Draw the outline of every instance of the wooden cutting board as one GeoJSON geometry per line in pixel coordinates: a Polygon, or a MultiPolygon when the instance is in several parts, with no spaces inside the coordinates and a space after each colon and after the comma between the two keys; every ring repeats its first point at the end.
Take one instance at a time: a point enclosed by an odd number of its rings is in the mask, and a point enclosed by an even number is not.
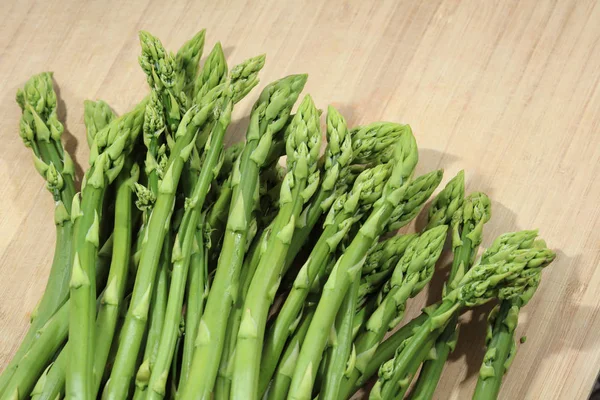
{"type": "MultiPolygon", "coordinates": [[[[419,173],[443,167],[446,181],[462,168],[466,171],[468,191],[484,191],[493,198],[493,217],[486,227],[484,246],[502,232],[538,227],[543,238],[558,251],[558,258],[546,272],[537,295],[523,311],[517,334],[529,338],[519,349],[501,392],[502,399],[586,399],[600,366],[600,271],[597,267],[600,256],[600,3],[582,0],[461,1],[451,0],[409,1],[169,1],[61,1],[3,0],[0,12],[0,240],[0,368],[7,363],[27,328],[29,315],[43,291],[53,252],[52,202],[17,133],[20,112],[14,100],[15,93],[34,72],[53,70],[62,101],[60,111],[67,128],[64,137],[67,149],[75,155],[80,175],[88,160],[82,115],[84,99],[105,99],[121,114],[142,98],[148,89],[137,61],[139,50],[137,31],[145,29],[160,37],[168,49],[175,49],[201,28],[207,28],[207,48],[221,40],[231,65],[258,53],[267,53],[267,64],[260,77],[264,83],[290,73],[307,72],[310,76],[306,89],[322,109],[331,103],[341,110],[352,126],[381,119],[410,123],[420,145],[419,173]]],[[[444,373],[435,398],[468,399],[472,394],[483,352],[487,307],[466,318],[457,348],[444,373]]],[[[440,272],[421,296],[411,302],[407,318],[413,317],[424,304],[438,298],[444,274],[440,272]]],[[[235,110],[234,120],[246,116],[257,91],[235,110]]],[[[232,135],[242,136],[246,123],[236,123],[232,135]]]]}

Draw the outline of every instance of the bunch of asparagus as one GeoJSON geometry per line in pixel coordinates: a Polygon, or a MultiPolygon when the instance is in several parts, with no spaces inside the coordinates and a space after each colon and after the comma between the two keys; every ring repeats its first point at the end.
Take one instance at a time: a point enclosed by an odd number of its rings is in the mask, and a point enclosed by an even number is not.
{"type": "Polygon", "coordinates": [[[34,154],[34,163],[55,200],[56,250],[46,290],[32,317],[30,329],[0,378],[0,399],[159,399],[163,398],[194,399],[347,399],[380,371],[370,399],[396,399],[405,395],[419,367],[423,365],[410,397],[431,399],[445,362],[456,341],[458,317],[465,309],[496,299],[501,301],[491,316],[488,346],[474,398],[491,399],[497,397],[502,377],[515,352],[513,337],[518,313],[538,288],[542,269],[555,257],[533,230],[502,235],[475,261],[485,224],[490,218],[490,201],[483,192],[466,196],[462,171],[434,198],[422,233],[389,235],[413,221],[442,180],[442,170],[413,177],[419,154],[410,126],[382,121],[349,129],[341,113],[328,106],[323,133],[320,112],[307,94],[291,114],[308,76],[290,75],[267,85],[257,98],[250,114],[245,141],[225,148],[225,138],[234,106],[255,87],[266,57],[259,55],[229,69],[221,46],[217,43],[199,68],[206,33],[202,30],[172,55],[155,36],[142,31],[140,64],[149,84],[150,94],[129,112],[118,118],[104,101],[86,102],[84,118],[90,154],[89,165],[76,194],[74,165],[61,143],[62,125],[56,114],[57,101],[50,72],[35,75],[16,96],[22,111],[20,135],[34,154]],[[449,233],[452,239],[453,264],[441,301],[385,339],[389,332],[400,326],[408,300],[422,291],[432,277],[449,233]]]}

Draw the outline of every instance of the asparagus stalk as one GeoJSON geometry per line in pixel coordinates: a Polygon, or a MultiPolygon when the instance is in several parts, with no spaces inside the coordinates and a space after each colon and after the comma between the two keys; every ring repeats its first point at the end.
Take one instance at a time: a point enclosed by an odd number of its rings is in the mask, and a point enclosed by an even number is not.
{"type": "Polygon", "coordinates": [[[46,186],[53,196],[55,203],[55,213],[56,237],[55,252],[45,291],[31,318],[31,325],[19,348],[0,376],[0,396],[4,391],[19,362],[36,338],[36,333],[68,298],[68,282],[71,264],[71,242],[72,224],[69,218],[72,199],[74,195],[74,166],[68,154],[63,149],[60,139],[63,128],[56,115],[56,93],[54,92],[51,73],[46,72],[32,77],[25,85],[24,89],[17,92],[17,101],[23,112],[20,123],[20,135],[26,147],[32,148],[35,167],[46,181],[46,186]]]}
{"type": "Polygon", "coordinates": [[[125,159],[130,151],[141,129],[144,110],[143,103],[131,112],[113,121],[95,136],[90,155],[90,168],[86,173],[80,201],[78,196],[73,199],[72,218],[75,224],[74,245],[74,258],[70,284],[71,294],[69,332],[71,352],[79,355],[72,358],[67,372],[66,393],[68,398],[91,398],[93,394],[93,369],[96,304],[95,264],[99,243],[99,229],[104,191],[108,183],[115,179],[125,163],[125,159]]]}
{"type": "Polygon", "coordinates": [[[201,398],[208,399],[216,377],[222,351],[227,320],[233,303],[241,265],[244,256],[248,231],[248,225],[255,202],[254,194],[257,189],[258,175],[270,148],[272,136],[283,127],[289,115],[290,110],[306,80],[306,75],[293,75],[268,85],[254,105],[246,138],[247,142],[232,176],[233,193],[226,231],[216,272],[206,304],[205,311],[201,319],[193,358],[188,380],[181,393],[181,399],[201,398]]]}
{"type": "MultiPolygon", "coordinates": [[[[468,196],[453,215],[451,224],[453,233],[453,249],[454,257],[448,281],[448,288],[452,289],[470,267],[473,262],[482,239],[483,226],[489,219],[491,215],[491,204],[489,199],[485,194],[476,192],[468,196]]],[[[442,333],[435,346],[436,358],[425,361],[414,390],[415,396],[423,399],[432,398],[446,361],[456,342],[458,335],[456,325],[458,321],[458,312],[456,312],[451,321],[442,333]]]]}
{"type": "Polygon", "coordinates": [[[399,347],[393,360],[384,363],[380,370],[380,376],[370,395],[370,399],[393,399],[402,396],[408,388],[412,375],[417,369],[413,369],[414,363],[420,363],[427,355],[436,338],[441,334],[441,330],[450,322],[456,311],[466,306],[470,307],[483,304],[494,298],[510,300],[536,282],[542,269],[554,259],[555,255],[551,250],[536,248],[535,249],[517,250],[505,255],[503,260],[492,263],[479,263],[465,273],[458,283],[443,297],[439,306],[432,312],[423,325],[416,329],[414,335],[399,347]]]}
{"type": "Polygon", "coordinates": [[[319,398],[323,400],[329,400],[338,399],[340,394],[340,388],[343,378],[353,366],[356,355],[355,349],[352,342],[354,317],[356,310],[359,288],[361,283],[359,279],[355,279],[351,287],[345,297],[338,313],[332,334],[332,342],[327,361],[326,373],[320,391],[319,398]]]}
{"type": "Polygon", "coordinates": [[[206,213],[202,213],[195,234],[195,241],[196,245],[193,249],[190,261],[190,266],[187,290],[187,299],[185,317],[185,335],[183,345],[183,351],[181,373],[179,387],[183,387],[188,377],[193,355],[194,347],[194,343],[200,318],[203,312],[204,305],[204,301],[208,293],[207,248],[205,241],[205,227],[206,213]]]}
{"type": "Polygon", "coordinates": [[[354,128],[349,132],[352,137],[352,146],[354,158],[354,162],[368,164],[376,163],[377,164],[386,163],[393,159],[395,146],[397,142],[404,133],[408,127],[407,125],[387,122],[377,122],[354,128]]]}
{"type": "Polygon", "coordinates": [[[119,346],[110,378],[104,390],[104,396],[108,399],[122,398],[127,395],[130,382],[134,372],[137,356],[147,321],[152,285],[155,280],[160,254],[173,209],[177,185],[185,162],[188,158],[194,145],[193,139],[199,127],[204,124],[213,110],[215,102],[221,97],[222,92],[221,88],[216,88],[205,96],[202,103],[189,109],[182,119],[175,137],[175,142],[168,160],[164,177],[159,186],[158,195],[144,234],[139,263],[131,300],[122,330],[119,346]]]}
{"type": "MultiPolygon", "coordinates": [[[[344,387],[353,387],[355,382],[363,373],[377,347],[389,329],[393,329],[402,319],[406,305],[406,301],[420,292],[424,286],[428,283],[433,275],[435,264],[441,253],[445,241],[447,229],[446,225],[441,225],[425,232],[412,242],[394,269],[392,277],[385,285],[379,296],[378,306],[367,321],[364,330],[357,338],[355,342],[356,354],[355,368],[350,371],[347,378],[348,382],[344,382],[344,387]]],[[[350,393],[343,394],[346,398],[350,393]]]]}
{"type": "Polygon", "coordinates": [[[332,207],[324,224],[325,228],[295,280],[293,286],[276,318],[268,330],[263,351],[260,372],[259,394],[264,393],[273,374],[282,351],[288,338],[293,332],[293,322],[298,320],[309,291],[319,273],[327,263],[328,259],[334,254],[339,243],[347,234],[351,227],[368,208],[380,198],[386,181],[389,177],[390,171],[389,165],[383,164],[367,170],[360,174],[355,183],[351,192],[340,197],[332,207]]]}
{"type": "Polygon", "coordinates": [[[191,197],[188,202],[184,216],[175,240],[172,259],[173,267],[166,312],[156,361],[153,367],[149,385],[148,399],[156,399],[164,397],[166,390],[166,385],[177,339],[182,306],[192,249],[196,239],[195,235],[202,207],[211,183],[215,176],[218,162],[223,150],[223,142],[225,131],[231,120],[231,112],[233,104],[229,93],[223,99],[215,116],[216,123],[210,136],[201,173],[196,183],[191,197]]]}
{"type": "Polygon", "coordinates": [[[273,224],[273,228],[267,246],[268,258],[262,257],[252,280],[244,304],[244,313],[239,330],[236,348],[232,390],[232,397],[237,398],[245,397],[253,399],[258,397],[258,383],[261,353],[265,327],[269,309],[279,285],[280,279],[288,248],[293,236],[296,221],[302,209],[302,205],[314,194],[319,181],[319,175],[316,164],[320,145],[321,136],[318,113],[311,98],[307,95],[301,104],[291,123],[291,132],[286,143],[288,170],[281,189],[280,210],[273,224]]]}
{"type": "MultiPolygon", "coordinates": [[[[513,299],[503,301],[493,309],[489,316],[489,323],[486,342],[487,348],[480,371],[473,399],[497,399],[503,377],[512,362],[516,349],[514,335],[520,309],[528,303],[538,288],[540,275],[538,281],[534,281],[527,290],[513,299]]],[[[507,248],[516,247],[521,249],[533,246],[545,247],[543,241],[532,243],[536,235],[536,231],[523,231],[501,236],[495,244],[507,248]]]]}
{"type": "Polygon", "coordinates": [[[396,147],[393,163],[392,173],[383,190],[382,197],[376,202],[370,215],[344,253],[339,259],[324,287],[323,292],[299,355],[291,385],[289,399],[309,399],[311,395],[313,386],[317,371],[327,339],[323,332],[328,332],[331,328],[340,305],[348,288],[356,277],[364,263],[366,254],[382,232],[396,206],[401,200],[407,189],[406,181],[410,177],[417,161],[416,144],[412,133],[408,127],[400,138],[396,147]]]}
{"type": "Polygon", "coordinates": [[[318,189],[315,195],[307,204],[297,222],[297,226],[292,239],[288,252],[285,269],[287,269],[307,239],[323,213],[327,211],[327,207],[332,203],[325,201],[331,196],[338,185],[341,176],[348,172],[344,171],[350,164],[352,160],[352,139],[348,131],[345,120],[341,114],[333,107],[329,106],[326,120],[327,128],[326,132],[327,146],[325,151],[324,160],[323,176],[318,189]]]}

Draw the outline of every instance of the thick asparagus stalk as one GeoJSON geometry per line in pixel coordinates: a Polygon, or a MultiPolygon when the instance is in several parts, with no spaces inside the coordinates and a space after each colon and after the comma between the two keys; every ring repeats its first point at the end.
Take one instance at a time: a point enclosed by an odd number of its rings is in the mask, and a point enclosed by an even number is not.
{"type": "Polygon", "coordinates": [[[248,227],[255,201],[254,194],[257,189],[258,175],[270,148],[272,136],[284,126],[293,105],[306,80],[306,75],[293,75],[268,85],[254,105],[246,138],[247,142],[232,178],[233,193],[226,231],[216,272],[207,301],[205,311],[201,319],[198,331],[198,336],[188,380],[181,393],[181,399],[209,398],[216,377],[222,351],[227,319],[236,295],[235,291],[239,278],[239,274],[245,251],[248,227]]]}
{"type": "Polygon", "coordinates": [[[407,189],[407,179],[412,173],[417,161],[417,153],[415,140],[410,129],[406,129],[397,144],[393,161],[392,173],[384,188],[382,197],[376,202],[370,215],[344,253],[339,259],[324,287],[323,292],[300,352],[290,388],[289,399],[310,399],[317,371],[327,339],[323,332],[329,332],[333,323],[338,310],[348,288],[361,269],[368,251],[384,229],[394,209],[402,199],[407,189]]]}
{"type": "Polygon", "coordinates": [[[265,327],[269,309],[278,288],[288,248],[293,236],[295,225],[304,204],[314,193],[319,181],[317,162],[321,136],[318,112],[310,96],[306,96],[289,126],[291,131],[286,143],[288,170],[281,189],[280,210],[274,222],[267,246],[268,257],[262,257],[252,280],[244,304],[244,313],[239,330],[235,353],[234,373],[232,383],[232,397],[254,399],[258,397],[258,383],[261,353],[265,327]]]}
{"type": "Polygon", "coordinates": [[[451,321],[456,311],[466,306],[470,307],[483,304],[494,298],[507,299],[513,298],[536,282],[542,269],[554,259],[555,254],[547,249],[529,249],[527,250],[517,250],[505,255],[504,260],[491,263],[479,263],[465,273],[458,283],[444,296],[439,306],[433,311],[424,324],[417,328],[413,336],[399,347],[394,358],[383,364],[380,370],[380,377],[370,394],[370,399],[394,399],[402,396],[406,391],[414,373],[413,367],[415,363],[420,363],[429,352],[436,338],[441,334],[441,330],[451,321]]]}
{"type": "Polygon", "coordinates": [[[60,138],[64,128],[58,120],[56,113],[57,99],[53,87],[52,74],[47,72],[32,77],[25,85],[24,89],[17,92],[17,101],[23,112],[20,123],[20,135],[26,147],[32,148],[35,167],[46,181],[46,185],[55,200],[55,211],[56,237],[55,252],[45,291],[31,318],[31,325],[19,348],[0,376],[0,395],[3,393],[18,363],[36,338],[36,333],[68,298],[68,284],[72,259],[71,244],[72,224],[69,217],[73,197],[75,193],[74,184],[74,166],[67,152],[64,151],[60,138]]]}

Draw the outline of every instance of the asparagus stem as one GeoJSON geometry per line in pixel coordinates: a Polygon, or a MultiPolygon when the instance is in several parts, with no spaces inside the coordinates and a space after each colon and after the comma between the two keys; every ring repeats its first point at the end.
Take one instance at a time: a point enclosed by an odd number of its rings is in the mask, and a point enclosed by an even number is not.
{"type": "Polygon", "coordinates": [[[417,160],[416,144],[411,132],[408,128],[397,144],[392,174],[385,187],[382,196],[375,204],[373,210],[333,269],[324,287],[323,292],[300,352],[290,388],[289,399],[310,399],[314,382],[319,364],[326,344],[326,337],[322,333],[330,330],[338,310],[347,290],[360,271],[365,260],[365,256],[373,244],[378,238],[406,190],[406,180],[411,175],[417,160]]]}
{"type": "Polygon", "coordinates": [[[273,301],[278,288],[288,248],[293,236],[296,220],[301,212],[302,206],[313,194],[319,179],[316,163],[320,146],[321,135],[317,110],[311,98],[307,95],[301,104],[291,123],[291,132],[286,142],[288,170],[281,189],[280,210],[273,224],[273,229],[268,240],[266,253],[269,257],[262,257],[250,285],[244,303],[244,312],[237,337],[234,370],[232,382],[232,398],[258,398],[258,381],[263,338],[270,305],[273,301]]]}
{"type": "Polygon", "coordinates": [[[45,291],[31,319],[31,326],[17,351],[0,376],[0,395],[3,393],[16,369],[18,363],[36,339],[37,332],[64,303],[69,295],[69,282],[72,258],[71,247],[72,224],[69,218],[72,200],[75,193],[74,180],[74,165],[68,154],[63,150],[60,138],[64,129],[56,114],[57,98],[53,88],[52,73],[45,72],[35,76],[28,80],[23,90],[19,89],[17,93],[17,101],[23,112],[20,124],[20,134],[26,147],[32,148],[36,168],[47,182],[47,188],[52,194],[56,203],[55,210],[56,239],[54,256],[45,291]]]}
{"type": "Polygon", "coordinates": [[[233,193],[227,227],[215,275],[207,301],[205,311],[201,319],[189,378],[181,393],[181,400],[196,398],[208,399],[216,377],[223,347],[227,319],[234,301],[234,288],[239,278],[239,272],[245,252],[248,226],[255,201],[254,196],[258,182],[258,174],[269,149],[272,135],[284,126],[290,110],[306,80],[305,75],[295,75],[275,82],[264,89],[253,109],[247,134],[247,142],[234,173],[232,181],[233,193]]]}
{"type": "MultiPolygon", "coordinates": [[[[491,218],[491,202],[485,194],[477,192],[468,196],[463,203],[452,216],[453,244],[454,257],[448,280],[448,288],[452,289],[470,268],[473,262],[482,239],[483,226],[491,218]]],[[[425,362],[417,380],[414,391],[423,399],[428,399],[432,398],[436,387],[451,349],[454,345],[458,336],[457,326],[458,318],[458,310],[444,329],[435,347],[441,350],[434,359],[425,362]]]]}
{"type": "Polygon", "coordinates": [[[268,391],[267,392],[267,400],[285,400],[292,381],[292,377],[300,349],[313,316],[315,312],[315,308],[309,305],[302,316],[302,320],[286,347],[284,351],[268,391]]]}
{"type": "Polygon", "coordinates": [[[181,375],[179,383],[179,387],[183,387],[188,377],[194,350],[194,341],[197,334],[198,325],[204,308],[204,300],[208,292],[207,261],[207,249],[205,248],[204,231],[204,221],[207,215],[203,214],[196,229],[195,236],[197,247],[193,249],[190,264],[187,292],[185,331],[182,360],[181,375]]]}
{"type": "Polygon", "coordinates": [[[353,363],[354,356],[350,359],[351,352],[355,355],[352,340],[352,334],[353,322],[357,301],[360,284],[360,279],[355,279],[351,287],[346,295],[336,318],[335,328],[332,347],[331,347],[325,375],[319,396],[320,400],[331,400],[338,399],[343,376],[347,373],[348,369],[353,363]]]}
{"type": "Polygon", "coordinates": [[[268,330],[264,347],[260,370],[259,394],[264,393],[276,368],[279,357],[291,332],[290,327],[299,317],[310,288],[317,277],[327,264],[328,258],[335,252],[338,245],[361,215],[380,197],[385,183],[389,176],[390,168],[384,164],[367,170],[359,175],[350,193],[342,195],[332,207],[324,224],[325,228],[295,280],[292,288],[276,318],[268,330]]]}
{"type": "Polygon", "coordinates": [[[378,306],[367,320],[364,331],[355,340],[356,356],[355,369],[350,371],[347,378],[349,382],[344,385],[353,386],[356,381],[364,372],[373,354],[389,329],[393,329],[402,319],[406,305],[406,301],[420,292],[424,286],[428,283],[433,275],[435,264],[441,253],[446,238],[447,226],[441,225],[425,232],[411,243],[395,268],[392,277],[386,284],[381,292],[378,301],[378,306]]]}

